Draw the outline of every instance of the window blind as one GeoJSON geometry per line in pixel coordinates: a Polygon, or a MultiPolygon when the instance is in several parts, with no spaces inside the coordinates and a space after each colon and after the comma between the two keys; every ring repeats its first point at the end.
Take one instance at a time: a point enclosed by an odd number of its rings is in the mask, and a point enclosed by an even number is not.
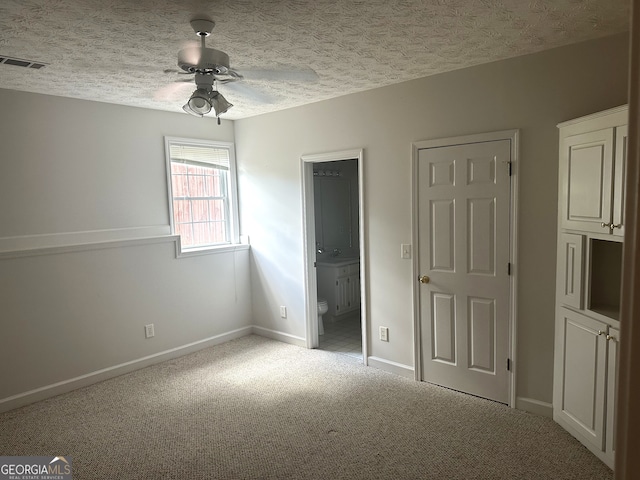
{"type": "Polygon", "coordinates": [[[201,163],[209,166],[213,165],[221,169],[228,170],[230,165],[229,150],[222,148],[218,148],[205,146],[189,145],[184,145],[170,144],[170,157],[172,162],[187,163],[201,163]]]}

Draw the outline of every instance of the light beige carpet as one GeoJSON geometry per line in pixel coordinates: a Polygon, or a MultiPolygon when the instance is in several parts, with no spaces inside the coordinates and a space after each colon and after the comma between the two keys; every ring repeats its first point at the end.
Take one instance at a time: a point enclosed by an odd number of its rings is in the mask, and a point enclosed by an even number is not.
{"type": "Polygon", "coordinates": [[[352,358],[316,350],[308,350],[255,336],[249,336],[0,415],[0,455],[57,455],[72,456],[75,480],[124,479],[551,479],[612,479],[612,472],[586,449],[551,420],[507,408],[502,405],[362,366],[352,358]]]}

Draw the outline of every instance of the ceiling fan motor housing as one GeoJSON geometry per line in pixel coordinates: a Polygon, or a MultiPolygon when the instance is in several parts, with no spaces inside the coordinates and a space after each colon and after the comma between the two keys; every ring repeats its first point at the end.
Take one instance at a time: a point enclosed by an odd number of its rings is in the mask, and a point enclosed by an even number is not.
{"type": "Polygon", "coordinates": [[[192,47],[187,47],[179,51],[178,56],[178,66],[183,70],[190,73],[219,74],[226,74],[229,69],[229,56],[224,52],[212,48],[192,47]]]}

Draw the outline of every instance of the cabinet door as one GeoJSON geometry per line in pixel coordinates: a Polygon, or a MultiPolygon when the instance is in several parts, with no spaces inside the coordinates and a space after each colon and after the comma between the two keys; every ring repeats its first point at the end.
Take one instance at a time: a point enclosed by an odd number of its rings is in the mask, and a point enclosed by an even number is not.
{"type": "Polygon", "coordinates": [[[613,148],[614,128],[610,128],[567,137],[562,142],[560,159],[561,191],[561,223],[563,228],[602,233],[610,233],[612,192],[613,154],[613,148]]]}
{"type": "Polygon", "coordinates": [[[349,275],[349,288],[350,292],[349,299],[349,304],[351,311],[360,307],[360,280],[359,275],[349,275]]]}
{"type": "Polygon", "coordinates": [[[616,143],[614,167],[614,181],[612,231],[613,235],[624,236],[624,212],[626,167],[628,132],[628,127],[625,125],[616,128],[615,134],[616,136],[616,143]]]}
{"type": "Polygon", "coordinates": [[[564,304],[579,309],[583,309],[583,293],[584,235],[562,233],[560,236],[560,248],[558,260],[559,275],[558,290],[559,300],[564,304]]]}
{"type": "Polygon", "coordinates": [[[615,460],[616,408],[618,377],[618,350],[619,330],[614,328],[609,328],[609,335],[607,336],[608,344],[607,384],[607,390],[606,435],[606,454],[612,464],[615,460]]]}
{"type": "Polygon", "coordinates": [[[606,367],[606,324],[596,321],[578,313],[559,307],[556,321],[556,338],[554,384],[554,420],[562,425],[574,435],[583,441],[591,444],[599,450],[604,450],[604,419],[606,367]]]}
{"type": "Polygon", "coordinates": [[[349,308],[349,288],[348,277],[341,277],[336,280],[336,284],[335,291],[336,296],[335,315],[339,315],[345,313],[349,308]]]}

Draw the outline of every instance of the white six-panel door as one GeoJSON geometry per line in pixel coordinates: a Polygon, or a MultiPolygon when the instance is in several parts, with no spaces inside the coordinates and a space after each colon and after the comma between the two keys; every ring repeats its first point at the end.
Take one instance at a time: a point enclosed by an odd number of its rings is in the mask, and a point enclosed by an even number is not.
{"type": "Polygon", "coordinates": [[[509,350],[509,286],[508,264],[510,260],[510,183],[508,163],[511,159],[511,144],[509,139],[423,149],[418,150],[418,217],[419,267],[423,282],[420,286],[420,313],[422,380],[504,403],[509,401],[507,361],[509,350]]]}

